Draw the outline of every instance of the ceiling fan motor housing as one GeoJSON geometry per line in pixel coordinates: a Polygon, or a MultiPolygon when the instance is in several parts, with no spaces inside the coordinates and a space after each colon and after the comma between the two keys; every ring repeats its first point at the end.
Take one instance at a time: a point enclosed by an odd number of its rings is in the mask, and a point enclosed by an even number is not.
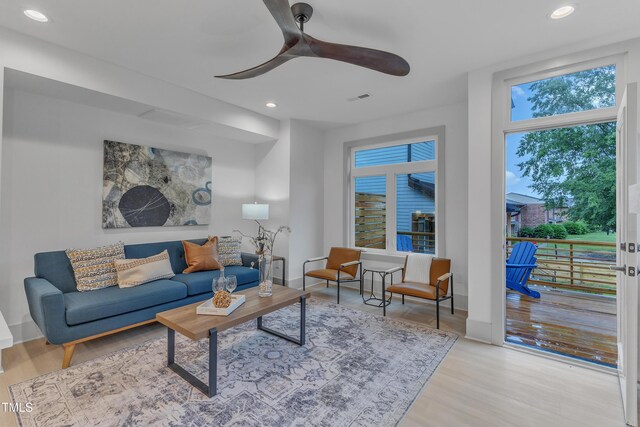
{"type": "Polygon", "coordinates": [[[300,23],[304,23],[308,22],[311,18],[313,14],[313,8],[310,4],[300,2],[295,4],[291,6],[291,9],[296,21],[300,23]]]}

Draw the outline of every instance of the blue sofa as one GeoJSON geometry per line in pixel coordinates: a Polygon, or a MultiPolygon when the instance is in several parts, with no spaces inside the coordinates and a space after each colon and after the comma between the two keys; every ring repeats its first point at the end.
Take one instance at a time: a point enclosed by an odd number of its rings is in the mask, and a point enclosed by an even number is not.
{"type": "MultiPolygon", "coordinates": [[[[131,288],[112,287],[88,292],[78,292],[72,268],[66,253],[62,250],[35,254],[35,277],[25,278],[24,285],[31,316],[49,343],[63,345],[65,349],[63,369],[69,366],[76,344],[155,321],[156,313],[204,300],[212,297],[212,281],[220,275],[219,270],[181,274],[187,266],[181,241],[125,245],[125,258],[144,258],[167,250],[175,276],[170,279],[158,280],[131,288]]],[[[258,257],[253,254],[242,253],[243,266],[229,266],[225,268],[225,275],[236,275],[238,282],[237,291],[255,286],[259,283],[258,257]],[[257,267],[251,268],[252,262],[257,267]]],[[[204,243],[205,239],[189,241],[200,244],[204,243]]]]}

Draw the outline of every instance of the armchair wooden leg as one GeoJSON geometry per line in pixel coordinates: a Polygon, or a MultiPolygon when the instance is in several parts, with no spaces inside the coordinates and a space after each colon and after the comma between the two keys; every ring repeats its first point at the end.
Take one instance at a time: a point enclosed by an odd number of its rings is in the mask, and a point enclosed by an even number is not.
{"type": "Polygon", "coordinates": [[[75,348],[75,344],[65,344],[63,345],[64,349],[64,356],[63,358],[62,369],[65,369],[69,367],[74,353],[75,348]]]}

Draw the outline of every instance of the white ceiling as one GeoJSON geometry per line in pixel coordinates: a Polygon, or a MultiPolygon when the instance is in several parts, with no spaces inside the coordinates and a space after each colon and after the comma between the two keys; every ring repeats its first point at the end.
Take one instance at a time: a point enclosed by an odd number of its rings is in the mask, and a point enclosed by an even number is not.
{"type": "Polygon", "coordinates": [[[408,77],[394,77],[335,61],[309,58],[295,59],[260,77],[238,81],[214,79],[213,75],[240,71],[268,60],[280,51],[283,37],[262,0],[113,0],[103,1],[69,0],[58,2],[43,0],[1,0],[0,5],[0,25],[43,39],[275,118],[299,118],[327,127],[359,122],[462,101],[466,98],[466,72],[480,67],[578,42],[623,34],[627,36],[640,35],[640,2],[636,0],[580,0],[576,13],[565,20],[553,21],[547,18],[548,13],[564,2],[556,0],[349,0],[307,0],[315,9],[313,18],[304,28],[309,34],[324,40],[385,50],[404,56],[412,67],[408,77]],[[40,25],[21,14],[24,8],[38,9],[48,15],[53,22],[40,25]],[[346,99],[370,92],[371,98],[355,102],[346,99]],[[268,109],[264,105],[267,100],[277,102],[278,109],[268,109]]]}

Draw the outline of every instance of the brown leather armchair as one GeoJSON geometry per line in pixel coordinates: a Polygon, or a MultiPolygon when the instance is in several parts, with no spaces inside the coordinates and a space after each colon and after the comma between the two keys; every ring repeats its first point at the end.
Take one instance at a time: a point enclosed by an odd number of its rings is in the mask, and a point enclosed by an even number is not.
{"type": "Polygon", "coordinates": [[[361,250],[348,248],[336,247],[332,247],[328,256],[309,259],[304,262],[303,267],[303,290],[306,289],[306,278],[307,276],[319,279],[325,280],[328,288],[330,282],[335,282],[337,285],[337,302],[339,305],[340,299],[340,284],[347,282],[360,282],[360,292],[362,293],[363,282],[362,281],[362,263],[360,259],[361,254],[361,250]],[[308,263],[318,262],[319,261],[326,260],[325,268],[306,272],[306,267],[308,263]]]}
{"type": "MultiPolygon", "coordinates": [[[[392,274],[398,271],[402,271],[402,282],[394,285],[392,281],[390,286],[384,290],[383,298],[386,299],[386,292],[388,292],[402,295],[402,303],[404,304],[405,295],[435,301],[436,305],[437,328],[439,329],[439,308],[440,302],[451,299],[451,313],[454,315],[453,275],[450,271],[451,265],[451,260],[443,258],[433,258],[431,264],[429,276],[430,283],[405,282],[407,261],[405,258],[405,266],[387,270],[386,274],[392,274]],[[450,295],[448,295],[449,288],[451,290],[450,295]]],[[[386,316],[386,305],[383,310],[386,316]]]]}

